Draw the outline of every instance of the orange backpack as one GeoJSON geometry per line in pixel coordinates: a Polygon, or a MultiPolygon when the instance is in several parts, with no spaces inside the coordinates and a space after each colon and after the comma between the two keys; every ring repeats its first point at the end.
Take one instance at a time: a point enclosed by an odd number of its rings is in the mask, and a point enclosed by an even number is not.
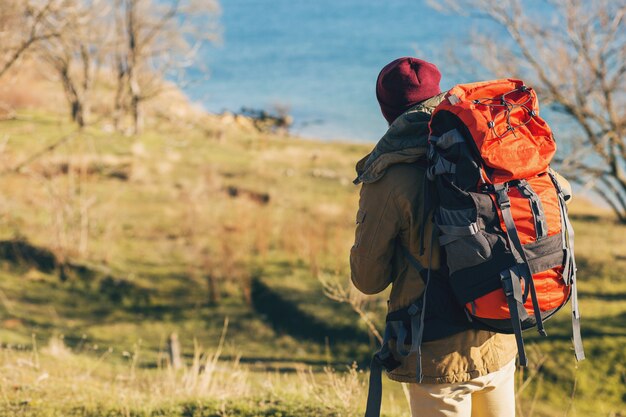
{"type": "Polygon", "coordinates": [[[430,124],[428,175],[436,197],[435,220],[440,233],[439,240],[444,250],[451,286],[458,302],[465,307],[468,318],[495,332],[515,333],[521,365],[527,365],[521,331],[536,326],[541,335],[546,335],[542,324],[571,299],[574,348],[577,360],[584,359],[580,330],[579,313],[576,290],[576,269],[573,247],[573,231],[567,213],[564,193],[549,165],[556,150],[556,145],[550,128],[538,114],[538,102],[535,92],[520,80],[503,79],[455,86],[449,91],[441,104],[434,110],[430,124]]]}
{"type": "MultiPolygon", "coordinates": [[[[557,148],[549,126],[539,117],[536,93],[519,80],[503,79],[455,86],[433,112],[430,125],[427,184],[434,192],[425,192],[425,205],[435,206],[434,217],[446,266],[439,271],[425,270],[405,248],[406,259],[419,271],[426,285],[425,294],[404,309],[388,314],[383,343],[371,361],[369,389],[365,417],[379,417],[382,397],[382,369],[393,370],[401,364],[398,358],[416,354],[416,382],[422,382],[421,342],[428,339],[428,311],[442,301],[443,291],[454,294],[449,317],[439,317],[449,329],[458,303],[465,310],[458,313],[469,327],[515,334],[521,366],[528,365],[521,332],[535,326],[543,337],[547,335],[542,324],[571,299],[574,349],[577,360],[584,360],[577,295],[573,239],[574,235],[565,204],[567,197],[549,166],[557,148]],[[391,348],[390,341],[395,341],[395,353],[391,348]]],[[[436,334],[431,334],[430,340],[436,340],[436,334]]]]}

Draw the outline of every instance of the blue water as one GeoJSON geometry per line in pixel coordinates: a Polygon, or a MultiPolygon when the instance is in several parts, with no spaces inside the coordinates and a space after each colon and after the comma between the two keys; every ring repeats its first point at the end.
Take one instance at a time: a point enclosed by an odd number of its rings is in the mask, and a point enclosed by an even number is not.
{"type": "MultiPolygon", "coordinates": [[[[438,65],[443,75],[441,83],[442,90],[450,89],[454,84],[485,79],[477,68],[452,67],[447,64],[451,48],[457,53],[467,53],[471,33],[479,29],[484,31],[488,23],[483,19],[441,14],[425,5],[425,0],[220,0],[223,11],[220,22],[224,32],[222,45],[211,47],[203,51],[200,61],[210,69],[210,78],[186,92],[194,99],[202,103],[207,110],[217,112],[227,110],[237,112],[243,107],[270,109],[275,105],[288,106],[295,121],[293,133],[314,138],[376,141],[386,130],[387,125],[380,113],[375,96],[375,81],[381,68],[395,58],[408,55],[420,57],[438,65]]],[[[553,128],[561,153],[569,151],[566,139],[575,130],[568,118],[542,106],[542,115],[553,128]]],[[[549,3],[538,1],[523,2],[539,21],[554,11],[549,3]]],[[[504,42],[503,29],[491,27],[494,41],[504,42]]]]}
{"type": "Polygon", "coordinates": [[[463,38],[468,31],[468,20],[457,16],[442,15],[425,5],[423,1],[407,0],[222,0],[221,24],[223,31],[222,45],[210,47],[202,53],[201,61],[209,67],[210,75],[207,80],[189,90],[188,94],[211,112],[239,111],[243,106],[260,109],[271,109],[274,105],[287,106],[295,121],[293,133],[303,136],[330,139],[377,140],[386,129],[386,123],[380,113],[375,96],[375,79],[384,65],[397,57],[411,55],[439,64],[443,77],[441,85],[444,89],[464,80],[456,79],[454,69],[446,69],[443,64],[449,47],[464,47],[463,38]]]}

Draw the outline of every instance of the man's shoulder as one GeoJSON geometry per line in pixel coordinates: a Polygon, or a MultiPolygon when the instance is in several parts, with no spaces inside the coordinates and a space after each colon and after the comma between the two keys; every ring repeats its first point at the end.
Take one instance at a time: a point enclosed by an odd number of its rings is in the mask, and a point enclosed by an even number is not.
{"type": "Polygon", "coordinates": [[[395,165],[389,167],[387,171],[379,182],[383,185],[395,189],[408,189],[421,188],[425,180],[426,165],[425,162],[418,161],[416,162],[395,164],[395,165]]]}
{"type": "Polygon", "coordinates": [[[369,200],[383,198],[390,195],[398,199],[413,199],[422,192],[425,179],[425,173],[426,169],[425,165],[418,162],[406,163],[396,164],[389,167],[382,178],[375,182],[362,185],[367,189],[365,193],[365,198],[369,200]]]}

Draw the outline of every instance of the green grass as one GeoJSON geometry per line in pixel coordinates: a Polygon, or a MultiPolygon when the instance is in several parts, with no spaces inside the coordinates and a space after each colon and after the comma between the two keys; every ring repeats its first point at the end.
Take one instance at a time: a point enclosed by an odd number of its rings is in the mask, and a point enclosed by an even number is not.
{"type": "MultiPolygon", "coordinates": [[[[158,125],[134,139],[93,127],[17,172],[5,172],[0,182],[0,239],[21,238],[53,252],[59,258],[87,266],[99,272],[89,275],[72,274],[63,282],[57,272],[44,272],[28,265],[0,262],[0,337],[4,369],[20,371],[0,377],[0,415],[153,416],[324,416],[357,415],[364,402],[366,376],[359,373],[351,383],[345,368],[355,361],[364,366],[375,348],[363,324],[349,307],[326,299],[315,274],[330,274],[348,282],[348,251],[352,241],[358,188],[351,184],[354,163],[371,148],[367,145],[322,142],[264,135],[224,126],[214,119],[207,126],[209,135],[187,126],[158,125]],[[187,364],[192,362],[196,344],[212,351],[217,348],[225,317],[230,322],[221,358],[227,371],[239,357],[245,377],[242,394],[208,391],[209,397],[188,390],[165,400],[153,387],[170,380],[165,367],[166,340],[173,331],[178,334],[187,364]],[[58,357],[48,351],[40,354],[41,365],[29,367],[36,348],[60,337],[71,354],[58,357]],[[211,306],[206,277],[216,276],[222,300],[211,306]],[[107,175],[117,165],[127,166],[127,182],[107,175]],[[70,164],[69,174],[48,174],[60,161],[70,164]],[[268,205],[247,197],[248,192],[270,194],[268,205]],[[224,190],[231,185],[242,191],[235,199],[224,190]],[[131,383],[126,379],[133,368],[142,376],[131,383]],[[329,376],[322,369],[330,363],[338,371],[329,376]],[[338,392],[333,382],[341,381],[347,388],[338,392]],[[308,366],[314,371],[310,378],[301,374],[308,366]],[[46,372],[50,378],[36,382],[46,372]]],[[[527,333],[533,361],[546,356],[540,371],[520,394],[526,417],[532,407],[534,416],[614,416],[626,413],[626,280],[622,272],[626,267],[626,228],[598,209],[575,200],[574,207],[584,341],[588,360],[576,365],[571,348],[569,306],[547,323],[548,339],[527,333]]],[[[43,112],[23,113],[23,120],[2,122],[0,128],[8,141],[0,157],[0,170],[7,170],[72,131],[72,127],[43,112]]],[[[384,409],[388,415],[407,415],[399,384],[387,383],[384,409]]],[[[370,304],[378,325],[383,326],[384,293],[370,304]]]]}

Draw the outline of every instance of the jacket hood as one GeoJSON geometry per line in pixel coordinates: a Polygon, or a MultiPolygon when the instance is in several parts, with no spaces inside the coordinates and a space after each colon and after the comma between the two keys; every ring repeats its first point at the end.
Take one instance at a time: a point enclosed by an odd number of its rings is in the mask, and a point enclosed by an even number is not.
{"type": "Polygon", "coordinates": [[[429,131],[428,125],[433,111],[438,104],[443,100],[445,93],[441,93],[418,104],[409,109],[394,121],[372,151],[358,162],[356,166],[357,177],[354,181],[355,184],[364,183],[372,183],[382,178],[388,168],[394,164],[414,162],[424,157],[427,152],[427,143],[429,131]]]}

